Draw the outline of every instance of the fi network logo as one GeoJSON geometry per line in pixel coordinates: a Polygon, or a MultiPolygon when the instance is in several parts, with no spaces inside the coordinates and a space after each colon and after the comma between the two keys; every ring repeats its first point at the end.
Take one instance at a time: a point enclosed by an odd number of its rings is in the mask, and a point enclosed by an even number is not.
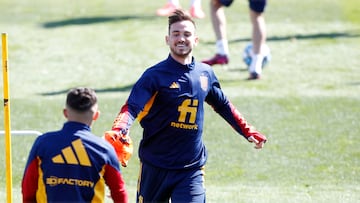
{"type": "Polygon", "coordinates": [[[71,146],[65,147],[67,148],[62,149],[62,153],[59,154],[53,157],[52,160],[54,163],[63,164],[69,164],[87,166],[91,166],[91,163],[89,159],[88,155],[82,142],[81,143],[81,139],[76,139],[78,140],[73,141],[71,146]]]}

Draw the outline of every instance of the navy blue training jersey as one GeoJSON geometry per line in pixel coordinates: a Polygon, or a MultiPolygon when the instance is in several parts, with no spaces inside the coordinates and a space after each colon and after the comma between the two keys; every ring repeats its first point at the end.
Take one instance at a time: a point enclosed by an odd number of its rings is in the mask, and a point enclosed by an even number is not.
{"type": "Polygon", "coordinates": [[[104,202],[105,198],[105,184],[109,187],[114,202],[122,203],[127,202],[127,195],[116,154],[112,146],[104,140],[92,134],[89,126],[82,123],[74,122],[66,122],[61,130],[47,133],[37,137],[31,150],[26,165],[22,182],[23,202],[104,202]]]}
{"type": "Polygon", "coordinates": [[[141,125],[144,129],[143,138],[140,144],[139,153],[141,160],[163,168],[173,168],[177,169],[182,168],[200,166],[204,165],[206,160],[206,150],[201,137],[203,129],[204,111],[203,105],[207,95],[211,89],[210,85],[218,85],[217,80],[211,68],[204,64],[194,62],[188,65],[183,65],[177,62],[169,56],[168,59],[148,69],[142,76],[134,86],[128,100],[129,109],[134,109],[137,114],[138,108],[146,104],[144,110],[138,117],[141,125]]]}
{"type": "Polygon", "coordinates": [[[118,117],[114,123],[113,129],[118,129],[129,128],[136,117],[144,129],[142,139],[139,146],[139,156],[141,161],[161,168],[172,169],[177,169],[197,167],[205,165],[207,154],[202,138],[204,115],[204,108],[203,104],[206,102],[212,106],[235,130],[246,137],[258,132],[252,131],[250,127],[224,95],[221,89],[218,81],[211,67],[202,63],[198,63],[193,60],[192,64],[183,65],[175,61],[170,55],[167,59],[147,69],[135,84],[132,89],[126,104],[122,108],[118,117]]]}

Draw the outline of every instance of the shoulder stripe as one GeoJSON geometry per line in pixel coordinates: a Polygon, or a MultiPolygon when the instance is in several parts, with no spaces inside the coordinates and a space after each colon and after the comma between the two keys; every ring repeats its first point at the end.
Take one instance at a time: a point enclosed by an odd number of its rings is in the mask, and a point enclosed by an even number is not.
{"type": "Polygon", "coordinates": [[[157,94],[159,93],[157,91],[150,99],[146,104],[144,107],[144,110],[139,113],[137,117],[137,118],[139,122],[147,115],[151,108],[153,104],[157,94]]]}

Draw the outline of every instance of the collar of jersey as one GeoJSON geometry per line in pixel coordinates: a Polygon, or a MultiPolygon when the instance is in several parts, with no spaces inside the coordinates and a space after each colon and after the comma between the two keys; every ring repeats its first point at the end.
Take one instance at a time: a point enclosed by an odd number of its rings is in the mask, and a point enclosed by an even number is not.
{"type": "Polygon", "coordinates": [[[65,123],[64,124],[63,129],[66,130],[74,131],[78,130],[82,130],[82,129],[86,130],[91,131],[91,130],[90,126],[87,125],[83,123],[73,121],[69,121],[65,123]]]}
{"type": "Polygon", "coordinates": [[[195,60],[193,56],[192,58],[192,62],[190,64],[186,64],[184,65],[178,62],[174,59],[172,58],[170,54],[169,53],[168,59],[167,59],[170,64],[175,66],[183,68],[194,69],[195,67],[195,60]]]}

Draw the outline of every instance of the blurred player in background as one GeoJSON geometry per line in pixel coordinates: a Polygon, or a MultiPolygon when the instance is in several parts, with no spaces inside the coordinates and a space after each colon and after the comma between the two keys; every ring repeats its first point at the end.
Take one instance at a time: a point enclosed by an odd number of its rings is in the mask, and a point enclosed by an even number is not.
{"type": "MultiPolygon", "coordinates": [[[[146,70],[134,85],[126,102],[121,108],[112,126],[113,134],[127,134],[136,117],[143,129],[143,135],[139,146],[140,170],[138,183],[137,202],[168,202],[205,203],[204,168],[207,158],[207,151],[202,139],[204,116],[204,102],[208,104],[241,135],[250,142],[255,143],[255,148],[261,149],[266,141],[266,137],[249,125],[224,94],[212,68],[206,64],[195,61],[192,51],[199,41],[195,31],[195,24],[191,17],[178,9],[168,20],[168,34],[165,39],[170,51],[167,58],[146,70]]],[[[219,135],[219,144],[221,148],[222,139],[226,139],[226,135],[219,135]]]]}
{"type": "MultiPolygon", "coordinates": [[[[252,59],[251,63],[249,67],[249,79],[259,79],[261,75],[262,71],[262,63],[264,58],[264,54],[262,52],[263,48],[262,48],[265,44],[267,35],[266,34],[266,26],[264,16],[263,14],[266,6],[267,0],[249,0],[250,19],[252,24],[252,36],[253,52],[252,59]]],[[[210,7],[211,16],[213,27],[216,37],[216,55],[209,59],[202,61],[212,66],[213,65],[219,64],[221,65],[229,63],[229,52],[227,36],[226,29],[226,17],[224,11],[224,6],[229,7],[233,2],[233,0],[211,0],[210,7]]]]}
{"type": "MultiPolygon", "coordinates": [[[[168,0],[166,4],[163,7],[158,9],[156,13],[159,16],[170,16],[176,9],[180,9],[181,7],[179,1],[180,0],[168,0]]],[[[201,4],[201,0],[190,0],[190,8],[189,12],[192,17],[195,18],[200,18],[200,19],[205,17],[205,13],[203,12],[201,4]]]]}
{"type": "Polygon", "coordinates": [[[67,120],[62,129],[58,131],[49,132],[37,137],[31,149],[24,173],[22,184],[23,203],[34,202],[104,202],[105,196],[105,183],[110,191],[113,201],[117,203],[128,203],[128,198],[124,181],[120,172],[119,163],[113,147],[103,139],[91,133],[90,125],[98,118],[99,114],[96,94],[92,89],[86,88],[75,88],[68,92],[66,102],[66,106],[63,112],[67,120]]]}

